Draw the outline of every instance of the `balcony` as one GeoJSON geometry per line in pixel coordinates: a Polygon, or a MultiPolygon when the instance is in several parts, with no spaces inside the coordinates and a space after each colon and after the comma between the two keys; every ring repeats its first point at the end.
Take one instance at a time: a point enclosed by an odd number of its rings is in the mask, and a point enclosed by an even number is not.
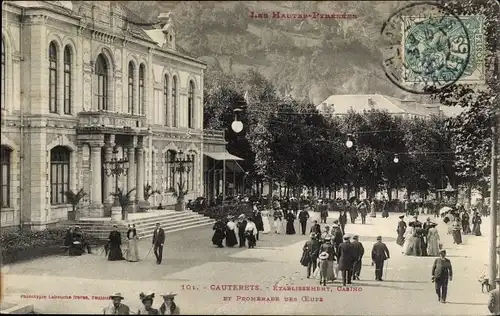
{"type": "Polygon", "coordinates": [[[147,132],[147,124],[146,117],[142,115],[136,115],[112,112],[108,111],[89,111],[87,112],[82,112],[78,113],[78,130],[110,130],[117,131],[121,130],[131,132],[147,132]]]}

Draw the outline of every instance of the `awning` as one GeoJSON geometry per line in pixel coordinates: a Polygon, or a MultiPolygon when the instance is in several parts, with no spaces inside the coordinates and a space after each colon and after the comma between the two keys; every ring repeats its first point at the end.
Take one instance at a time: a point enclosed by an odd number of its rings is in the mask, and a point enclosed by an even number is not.
{"type": "Polygon", "coordinates": [[[245,160],[231,154],[226,151],[223,152],[204,152],[205,155],[215,160],[231,160],[235,161],[240,160],[240,161],[245,160]]]}
{"type": "Polygon", "coordinates": [[[238,174],[241,173],[245,172],[243,168],[241,166],[237,161],[229,161],[226,165],[227,169],[231,172],[234,172],[238,174]]]}

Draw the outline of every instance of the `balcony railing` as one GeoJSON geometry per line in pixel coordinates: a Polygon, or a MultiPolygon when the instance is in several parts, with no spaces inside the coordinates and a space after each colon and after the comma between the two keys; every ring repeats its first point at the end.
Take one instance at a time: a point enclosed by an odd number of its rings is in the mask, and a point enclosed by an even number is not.
{"type": "Polygon", "coordinates": [[[98,127],[121,128],[143,129],[147,128],[146,117],[141,115],[136,115],[120,113],[105,111],[91,111],[87,112],[78,112],[79,124],[78,122],[79,127],[98,127]]]}

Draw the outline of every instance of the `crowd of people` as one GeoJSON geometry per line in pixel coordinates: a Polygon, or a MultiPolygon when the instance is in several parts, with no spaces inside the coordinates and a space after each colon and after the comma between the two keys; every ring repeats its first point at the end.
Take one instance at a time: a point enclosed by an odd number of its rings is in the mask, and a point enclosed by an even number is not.
{"type": "Polygon", "coordinates": [[[115,293],[110,296],[112,301],[108,306],[103,309],[103,314],[108,315],[128,315],[132,314],[145,315],[180,315],[180,309],[178,305],[174,302],[174,299],[177,294],[172,292],[165,294],[161,295],[163,301],[159,308],[153,308],[154,298],[155,300],[155,294],[151,292],[146,294],[141,292],[139,295],[139,298],[143,306],[138,309],[136,313],[130,312],[130,307],[123,303],[124,298],[121,293],[115,293]]]}
{"type": "Polygon", "coordinates": [[[212,243],[218,247],[223,248],[225,243],[226,247],[234,247],[239,244],[239,247],[255,248],[256,244],[259,239],[259,233],[264,231],[264,221],[260,209],[259,211],[255,205],[254,211],[252,216],[248,217],[244,214],[239,215],[236,222],[234,216],[230,215],[226,218],[219,218],[213,226],[214,233],[212,239],[212,243]]]}

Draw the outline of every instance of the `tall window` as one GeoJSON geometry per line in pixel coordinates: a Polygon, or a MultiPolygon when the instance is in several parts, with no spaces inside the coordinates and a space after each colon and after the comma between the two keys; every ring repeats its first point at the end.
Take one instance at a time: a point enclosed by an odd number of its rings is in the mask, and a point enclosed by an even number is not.
{"type": "Polygon", "coordinates": [[[189,84],[188,99],[188,128],[193,128],[193,124],[194,118],[193,120],[194,110],[194,91],[195,89],[194,84],[191,80],[189,84]]]}
{"type": "Polygon", "coordinates": [[[64,52],[64,114],[71,114],[71,87],[72,89],[71,80],[71,51],[69,46],[66,46],[64,52]]]}
{"type": "Polygon", "coordinates": [[[5,146],[1,146],[0,151],[1,168],[0,171],[1,175],[0,176],[1,180],[0,185],[0,205],[2,208],[6,208],[10,207],[10,184],[11,162],[11,150],[5,146]]]}
{"type": "Polygon", "coordinates": [[[96,61],[96,65],[95,70],[97,77],[97,90],[98,110],[108,110],[108,69],[106,61],[103,55],[99,54],[96,61]]]}
{"type": "Polygon", "coordinates": [[[175,160],[176,151],[172,150],[168,150],[166,156],[167,154],[167,180],[166,178],[167,184],[167,189],[177,189],[177,187],[175,181],[175,165],[170,163],[174,158],[175,160]]]}
{"type": "Polygon", "coordinates": [[[4,39],[2,36],[1,45],[1,105],[2,109],[6,109],[6,95],[5,91],[6,85],[5,83],[6,79],[6,61],[5,54],[4,39]]]}
{"type": "Polygon", "coordinates": [[[169,96],[168,85],[168,77],[166,74],[164,78],[163,94],[164,98],[165,116],[165,125],[168,125],[168,113],[169,115],[168,108],[168,100],[169,96]]]}
{"type": "Polygon", "coordinates": [[[58,113],[57,102],[57,51],[56,46],[52,41],[49,46],[49,111],[52,113],[58,113]]]}
{"type": "Polygon", "coordinates": [[[135,71],[134,66],[132,62],[129,62],[128,73],[128,113],[133,114],[134,108],[134,75],[135,71]]]}
{"type": "Polygon", "coordinates": [[[172,78],[172,125],[173,127],[177,127],[177,78],[178,77],[174,76],[172,78]]]}
{"type": "Polygon", "coordinates": [[[66,198],[64,192],[69,191],[70,167],[70,153],[68,149],[62,146],[57,146],[51,150],[51,204],[62,204],[66,203],[66,198]]]}
{"type": "Polygon", "coordinates": [[[141,64],[139,68],[139,114],[144,114],[145,103],[144,86],[145,76],[144,65],[141,64]]]}

